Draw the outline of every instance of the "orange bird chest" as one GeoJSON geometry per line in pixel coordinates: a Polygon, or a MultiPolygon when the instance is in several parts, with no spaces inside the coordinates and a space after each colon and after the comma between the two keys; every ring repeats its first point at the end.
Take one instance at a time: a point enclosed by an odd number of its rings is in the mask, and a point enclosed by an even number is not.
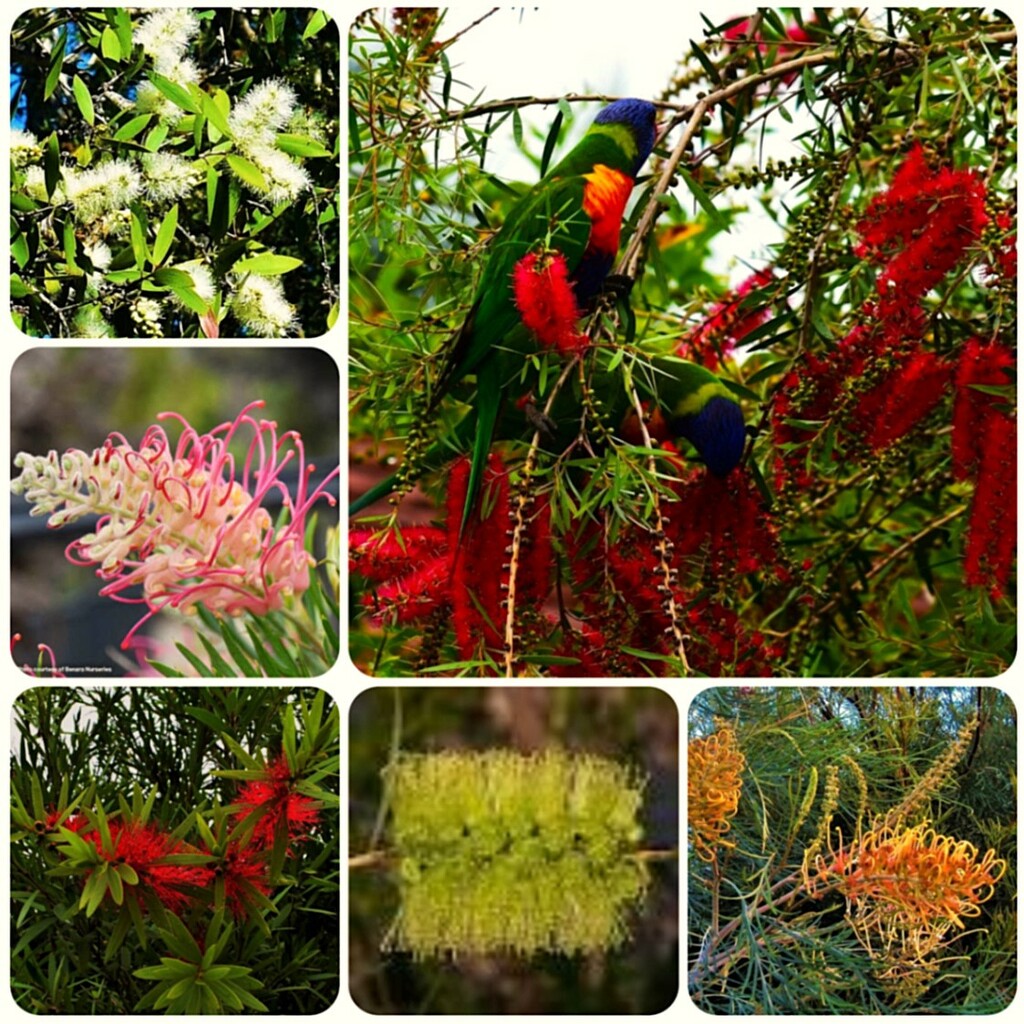
{"type": "Polygon", "coordinates": [[[626,203],[634,185],[632,177],[603,164],[597,164],[592,171],[583,175],[586,180],[583,198],[583,207],[592,223],[587,249],[615,253],[618,249],[622,218],[626,203]]]}

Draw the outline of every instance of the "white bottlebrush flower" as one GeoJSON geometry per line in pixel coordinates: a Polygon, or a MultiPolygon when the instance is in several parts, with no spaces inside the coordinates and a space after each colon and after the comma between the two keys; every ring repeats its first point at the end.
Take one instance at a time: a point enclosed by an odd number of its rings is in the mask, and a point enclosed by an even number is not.
{"type": "Polygon", "coordinates": [[[245,182],[254,191],[264,194],[274,203],[293,200],[310,185],[310,179],[306,171],[286,154],[272,146],[259,146],[248,149],[248,158],[260,169],[269,187],[264,191],[257,189],[249,183],[245,182]]]}
{"type": "Polygon", "coordinates": [[[200,175],[193,162],[171,152],[158,152],[142,156],[142,164],[145,174],[147,196],[158,201],[167,201],[179,199],[188,194],[198,183],[200,175]]]}
{"type": "Polygon", "coordinates": [[[75,316],[71,326],[71,336],[79,338],[105,338],[114,336],[114,329],[103,317],[96,305],[88,305],[79,310],[75,316]]]}
{"type": "Polygon", "coordinates": [[[38,141],[31,133],[16,129],[10,132],[10,155],[15,167],[24,167],[35,162],[41,158],[42,150],[38,141]]]}
{"type": "Polygon", "coordinates": [[[141,192],[142,185],[137,166],[125,160],[115,159],[81,172],[69,168],[64,171],[66,199],[73,205],[78,220],[88,223],[107,213],[124,208],[141,192]]]}
{"type": "MultiPolygon", "coordinates": [[[[190,260],[177,265],[173,268],[188,273],[192,279],[192,290],[204,301],[209,304],[213,302],[216,292],[214,280],[210,269],[199,260],[190,260]]],[[[183,308],[187,308],[175,294],[171,293],[167,298],[173,303],[183,308]]]]}
{"type": "Polygon", "coordinates": [[[297,102],[296,92],[288,84],[278,79],[268,79],[252,88],[230,113],[229,126],[240,148],[244,151],[263,145],[272,145],[275,132],[283,128],[292,116],[297,102]]]}
{"type": "Polygon", "coordinates": [[[97,241],[91,244],[86,243],[83,247],[84,254],[89,258],[93,265],[98,270],[103,270],[108,267],[112,259],[112,252],[108,245],[102,241],[97,241]]]}
{"type": "Polygon", "coordinates": [[[262,337],[285,337],[296,324],[294,307],[287,301],[279,279],[250,274],[243,279],[231,300],[231,308],[235,316],[248,330],[250,334],[262,337]]]}
{"type": "MultiPolygon", "coordinates": [[[[22,187],[26,195],[35,200],[42,202],[47,202],[47,196],[45,182],[45,174],[43,168],[37,165],[27,167],[25,181],[22,187]]],[[[63,197],[63,185],[59,183],[52,200],[55,204],[61,202],[63,197]]]]}
{"type": "Polygon", "coordinates": [[[156,10],[141,21],[135,28],[133,34],[133,42],[141,46],[146,54],[152,57],[155,63],[172,63],[181,59],[193,38],[199,31],[200,23],[193,11],[187,8],[167,8],[156,10]]]}

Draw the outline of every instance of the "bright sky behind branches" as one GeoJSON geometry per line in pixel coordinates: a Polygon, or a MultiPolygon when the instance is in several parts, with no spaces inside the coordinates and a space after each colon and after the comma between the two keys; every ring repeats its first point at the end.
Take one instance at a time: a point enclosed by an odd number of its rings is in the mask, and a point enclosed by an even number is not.
{"type": "MultiPolygon", "coordinates": [[[[579,5],[549,3],[539,8],[503,7],[467,32],[448,51],[455,81],[452,90],[453,102],[483,101],[522,96],[555,97],[575,92],[653,98],[659,95],[677,70],[679,58],[689,51],[691,40],[703,44],[705,24],[697,8],[640,2],[605,7],[582,18],[579,5]]],[[[760,267],[771,259],[767,246],[782,239],[782,233],[759,207],[752,207],[731,232],[714,239],[715,272],[727,273],[734,285],[749,275],[749,267],[760,267]]],[[[506,146],[497,141],[488,153],[488,168],[502,176],[532,181],[537,172],[514,147],[508,126],[506,146]]],[[[447,39],[464,30],[485,13],[487,9],[461,6],[448,9],[438,39],[447,39]]],[[[525,128],[535,124],[545,133],[554,115],[554,107],[534,106],[521,111],[525,128]]],[[[788,156],[801,152],[783,139],[766,137],[758,158],[788,156]]],[[[714,24],[746,12],[739,2],[733,8],[711,3],[705,9],[714,24]]],[[[750,147],[740,147],[734,161],[738,167],[755,162],[750,147]]],[[[675,193],[688,213],[695,216],[693,200],[681,186],[675,193]]],[[[804,124],[787,125],[786,141],[803,130],[804,124]]],[[[586,129],[588,116],[575,125],[572,141],[586,129]]],[[[695,100],[695,87],[682,92],[681,102],[695,100]]],[[[751,137],[761,145],[759,131],[751,137]]],[[[568,151],[565,143],[556,154],[568,151]]]]}

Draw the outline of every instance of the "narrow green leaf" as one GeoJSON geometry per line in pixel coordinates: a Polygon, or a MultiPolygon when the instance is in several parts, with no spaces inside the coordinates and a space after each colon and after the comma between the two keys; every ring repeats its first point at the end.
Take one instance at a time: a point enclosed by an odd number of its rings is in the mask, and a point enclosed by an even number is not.
{"type": "Polygon", "coordinates": [[[143,144],[145,148],[151,152],[157,152],[166,139],[169,132],[169,127],[164,121],[159,121],[150,131],[147,135],[143,144]]]}
{"type": "Polygon", "coordinates": [[[174,204],[164,218],[157,233],[153,248],[153,262],[155,266],[160,266],[170,249],[178,223],[178,204],[174,204]]]}
{"type": "Polygon", "coordinates": [[[232,273],[253,273],[265,276],[274,276],[289,272],[303,265],[303,261],[297,258],[269,253],[261,253],[255,256],[238,260],[232,268],[232,273]]]}
{"type": "Polygon", "coordinates": [[[553,121],[545,141],[543,149],[540,167],[540,174],[542,178],[545,175],[558,138],[563,119],[563,113],[560,108],[553,121]]]}
{"type": "Polygon", "coordinates": [[[686,169],[679,167],[679,173],[693,194],[698,203],[705,211],[715,227],[728,232],[729,226],[705,191],[686,169]]]}
{"type": "Polygon", "coordinates": [[[279,133],[276,138],[276,144],[277,148],[291,155],[302,157],[331,157],[331,152],[322,143],[303,135],[288,133],[279,133]]]}
{"type": "Polygon", "coordinates": [[[131,119],[123,125],[115,132],[113,137],[115,141],[125,141],[133,139],[142,132],[152,119],[153,114],[142,114],[131,119]]]}
{"type": "Polygon", "coordinates": [[[244,182],[266,193],[269,187],[263,174],[257,166],[247,159],[230,153],[226,158],[234,174],[244,182]]]}
{"type": "MultiPolygon", "coordinates": [[[[206,117],[208,124],[207,129],[211,143],[216,143],[221,136],[231,138],[232,134],[227,117],[221,107],[213,97],[203,93],[202,100],[202,112],[206,117]],[[211,128],[216,129],[216,133],[210,132],[211,128]]],[[[227,95],[221,91],[219,95],[227,95]]]]}
{"type": "Polygon", "coordinates": [[[77,275],[81,273],[76,263],[77,247],[77,240],[75,234],[75,226],[73,220],[69,219],[64,223],[63,236],[64,253],[69,275],[77,275]]]}
{"type": "Polygon", "coordinates": [[[198,105],[188,89],[152,71],[149,77],[152,83],[164,96],[181,109],[185,110],[187,113],[196,114],[200,113],[198,105]]]}
{"type": "Polygon", "coordinates": [[[50,63],[44,86],[43,99],[48,100],[55,90],[63,67],[68,31],[66,24],[62,29],[50,57],[50,63]]]}
{"type": "MultiPolygon", "coordinates": [[[[101,54],[104,59],[119,63],[122,59],[123,51],[120,38],[117,32],[112,28],[108,26],[104,28],[101,37],[101,54]]],[[[127,51],[130,52],[130,45],[127,51]]]]}
{"type": "Polygon", "coordinates": [[[84,118],[90,126],[94,126],[95,116],[93,102],[88,88],[82,79],[76,74],[73,79],[72,86],[73,91],[76,102],[84,118]]]}
{"type": "Polygon", "coordinates": [[[131,241],[137,268],[143,268],[149,259],[149,252],[146,242],[145,229],[137,213],[133,210],[131,215],[130,228],[131,241]]]}
{"type": "Polygon", "coordinates": [[[335,302],[332,306],[327,317],[327,327],[329,331],[332,327],[333,328],[338,319],[340,311],[340,302],[335,302]]]}
{"type": "Polygon", "coordinates": [[[304,41],[318,34],[329,22],[330,18],[325,11],[318,9],[312,15],[302,35],[302,40],[304,41]]]}
{"type": "Polygon", "coordinates": [[[44,155],[44,182],[48,199],[52,199],[57,186],[62,179],[59,144],[56,133],[54,131],[47,139],[44,155]]]}
{"type": "Polygon", "coordinates": [[[111,21],[117,35],[121,50],[121,57],[127,59],[131,55],[133,47],[133,35],[131,19],[127,11],[123,8],[114,8],[113,10],[107,9],[107,20],[111,21]]]}

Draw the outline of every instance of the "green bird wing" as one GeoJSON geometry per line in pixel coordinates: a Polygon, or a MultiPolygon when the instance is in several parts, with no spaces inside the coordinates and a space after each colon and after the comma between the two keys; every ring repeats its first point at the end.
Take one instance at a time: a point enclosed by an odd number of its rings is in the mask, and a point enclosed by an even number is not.
{"type": "Polygon", "coordinates": [[[578,266],[586,249],[592,224],[583,207],[585,180],[580,174],[562,178],[545,178],[517,203],[491,242],[490,253],[471,308],[449,350],[434,390],[432,408],[464,375],[476,372],[482,361],[500,347],[502,339],[521,322],[512,293],[512,273],[517,263],[527,254],[540,248],[557,249],[565,257],[570,273],[578,266]]]}

